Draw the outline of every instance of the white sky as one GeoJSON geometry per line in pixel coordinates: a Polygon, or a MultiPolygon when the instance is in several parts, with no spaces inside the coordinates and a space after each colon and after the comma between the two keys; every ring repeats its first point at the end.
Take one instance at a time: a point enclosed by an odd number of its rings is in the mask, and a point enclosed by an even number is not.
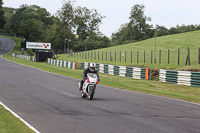
{"type": "MultiPolygon", "coordinates": [[[[145,15],[152,18],[152,21],[148,23],[155,25],[156,24],[165,26],[169,28],[178,24],[180,25],[185,24],[185,25],[194,24],[200,24],[200,0],[76,0],[77,5],[91,9],[95,8],[102,15],[107,17],[103,19],[103,22],[100,27],[100,31],[105,35],[109,37],[110,37],[112,33],[118,31],[122,23],[123,24],[129,22],[129,18],[131,9],[135,4],[144,4],[145,6],[145,15]]],[[[3,7],[8,7],[19,8],[21,4],[26,4],[31,5],[35,4],[39,6],[47,9],[52,15],[56,13],[62,6],[63,4],[63,0],[3,0],[4,4],[3,7]]]]}

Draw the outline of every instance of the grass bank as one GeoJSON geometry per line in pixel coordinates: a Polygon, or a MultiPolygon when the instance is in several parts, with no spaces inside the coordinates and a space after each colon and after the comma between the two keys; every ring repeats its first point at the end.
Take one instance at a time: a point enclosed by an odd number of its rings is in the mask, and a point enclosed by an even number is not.
{"type": "Polygon", "coordinates": [[[73,55],[73,58],[72,56],[68,57],[68,55],[58,55],[58,59],[61,60],[73,61],[82,62],[93,62],[106,64],[121,65],[129,66],[144,67],[149,67],[155,69],[159,69],[159,68],[171,70],[189,70],[194,69],[200,71],[198,63],[198,51],[200,47],[200,31],[192,31],[194,32],[190,32],[184,33],[171,35],[159,37],[157,37],[156,42],[156,63],[154,63],[155,47],[155,39],[153,38],[138,42],[128,44],[105,48],[94,50],[83,52],[79,52],[73,55]],[[185,66],[187,54],[187,50],[188,46],[190,48],[191,66],[185,66]],[[178,66],[178,49],[180,49],[180,56],[179,61],[180,61],[178,66]],[[110,57],[112,57],[113,61],[110,61],[110,57]],[[169,64],[168,61],[168,55],[169,57],[169,64]],[[168,53],[168,48],[169,50],[169,56],[168,53]],[[151,53],[152,51],[152,55],[151,57],[151,53]],[[126,55],[126,59],[125,61],[125,57],[126,55]],[[161,54],[160,52],[161,49],[161,54]],[[121,50],[121,55],[120,53],[121,50]],[[120,60],[121,57],[121,62],[120,60]]]}

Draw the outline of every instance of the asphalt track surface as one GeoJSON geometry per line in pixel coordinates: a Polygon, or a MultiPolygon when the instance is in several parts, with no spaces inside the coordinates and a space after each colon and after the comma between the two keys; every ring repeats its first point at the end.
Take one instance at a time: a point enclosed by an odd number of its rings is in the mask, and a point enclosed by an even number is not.
{"type": "MultiPolygon", "coordinates": [[[[30,124],[42,133],[200,133],[200,105],[161,97],[113,88],[99,85],[94,96],[94,100],[90,101],[87,99],[82,99],[77,87],[78,80],[63,76],[45,72],[32,68],[14,63],[0,58],[0,101],[6,105],[30,124]]],[[[4,54],[9,51],[8,48],[12,49],[14,42],[9,39],[0,37],[1,54],[4,54]]]]}

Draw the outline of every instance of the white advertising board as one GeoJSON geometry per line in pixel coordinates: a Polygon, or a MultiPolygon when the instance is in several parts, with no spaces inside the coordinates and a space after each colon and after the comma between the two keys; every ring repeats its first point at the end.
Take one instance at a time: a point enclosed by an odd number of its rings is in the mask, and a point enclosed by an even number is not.
{"type": "Polygon", "coordinates": [[[26,42],[26,48],[29,49],[51,49],[51,43],[45,43],[31,42],[26,42]]]}

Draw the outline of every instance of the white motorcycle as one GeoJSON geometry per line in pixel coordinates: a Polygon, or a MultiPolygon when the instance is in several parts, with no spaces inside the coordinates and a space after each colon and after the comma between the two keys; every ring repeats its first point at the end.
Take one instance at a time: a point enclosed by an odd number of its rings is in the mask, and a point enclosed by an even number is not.
{"type": "MultiPolygon", "coordinates": [[[[97,74],[93,73],[88,73],[87,76],[87,78],[83,84],[83,86],[81,90],[81,94],[82,98],[89,98],[87,99],[92,100],[95,93],[97,83],[98,85],[99,83],[97,74]]],[[[79,81],[79,87],[80,89],[81,84],[79,81]]]]}

